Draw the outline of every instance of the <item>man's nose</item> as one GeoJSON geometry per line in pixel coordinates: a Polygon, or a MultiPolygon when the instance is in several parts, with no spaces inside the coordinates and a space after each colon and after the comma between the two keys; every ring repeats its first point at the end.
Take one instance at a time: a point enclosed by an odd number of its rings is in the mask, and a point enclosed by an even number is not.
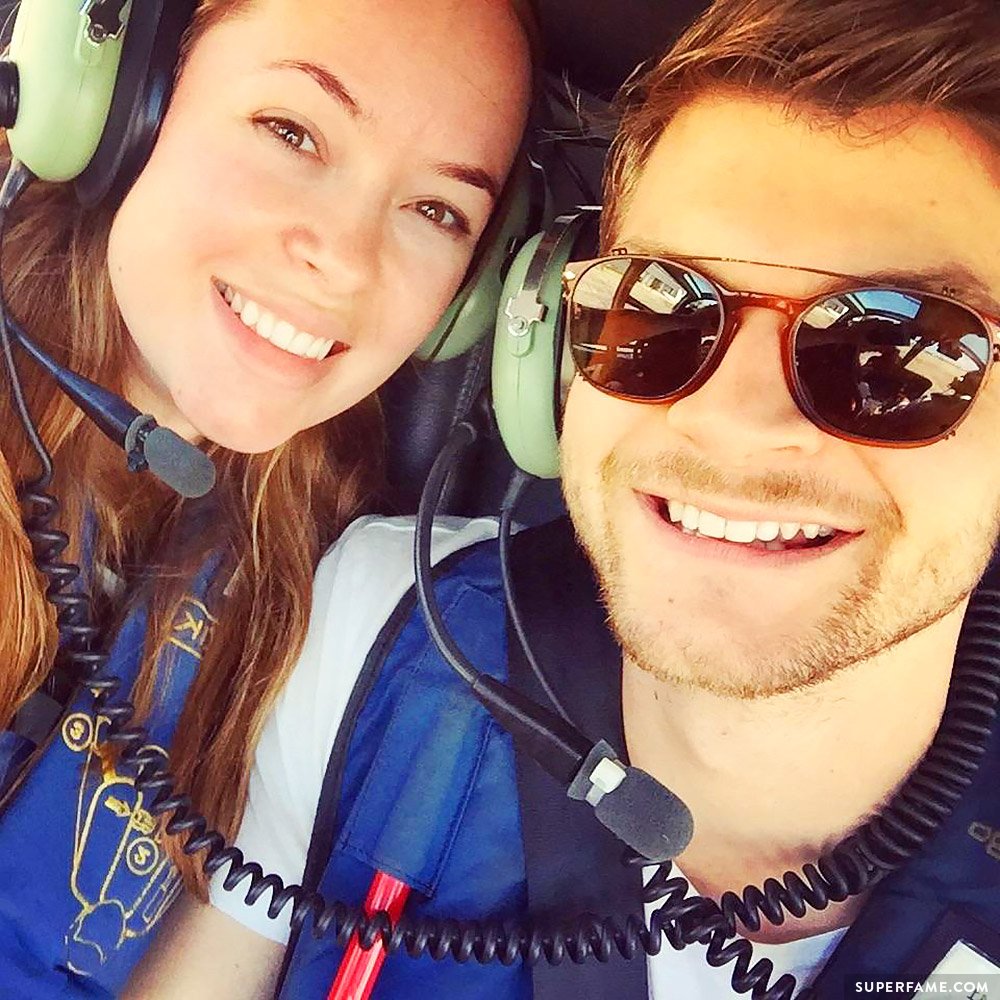
{"type": "Polygon", "coordinates": [[[795,403],[785,379],[782,362],[782,331],[788,319],[774,311],[758,307],[746,307],[734,319],[737,329],[719,366],[696,392],[670,405],[666,420],[673,430],[689,439],[698,449],[722,458],[732,465],[746,465],[762,454],[782,452],[792,457],[814,454],[822,445],[825,434],[803,415],[795,403]]]}

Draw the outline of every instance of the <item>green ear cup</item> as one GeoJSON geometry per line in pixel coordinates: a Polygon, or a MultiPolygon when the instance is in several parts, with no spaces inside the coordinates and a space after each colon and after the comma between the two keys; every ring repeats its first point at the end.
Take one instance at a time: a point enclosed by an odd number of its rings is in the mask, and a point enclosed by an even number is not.
{"type": "Polygon", "coordinates": [[[88,165],[101,137],[109,110],[122,51],[124,27],[134,6],[127,3],[121,14],[121,24],[115,23],[108,35],[92,0],[82,3],[63,0],[22,0],[17,14],[8,58],[17,65],[19,81],[18,113],[15,126],[8,131],[11,152],[37,176],[50,181],[66,181],[78,175],[88,165]]]}
{"type": "Polygon", "coordinates": [[[559,217],[550,231],[534,237],[523,247],[508,271],[496,320],[496,333],[493,351],[492,382],[493,405],[500,434],[514,463],[526,472],[543,479],[559,477],[558,429],[562,382],[565,376],[562,330],[562,275],[570,258],[577,255],[581,234],[589,220],[585,214],[559,217]]]}
{"type": "Polygon", "coordinates": [[[439,322],[414,354],[422,360],[442,361],[457,357],[482,339],[494,324],[501,293],[502,273],[511,248],[526,237],[532,205],[532,167],[526,156],[520,156],[509,178],[490,224],[482,238],[469,274],[439,322]]]}

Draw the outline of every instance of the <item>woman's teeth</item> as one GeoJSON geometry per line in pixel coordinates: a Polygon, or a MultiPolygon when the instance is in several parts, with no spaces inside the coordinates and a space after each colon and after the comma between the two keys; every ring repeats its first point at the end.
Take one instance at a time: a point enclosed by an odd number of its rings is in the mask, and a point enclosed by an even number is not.
{"type": "Polygon", "coordinates": [[[279,319],[255,302],[247,298],[227,285],[223,285],[220,290],[233,312],[237,314],[245,326],[283,350],[301,357],[319,360],[325,358],[337,342],[330,339],[320,339],[296,328],[289,322],[279,319]]]}
{"type": "Polygon", "coordinates": [[[679,501],[671,500],[659,502],[661,514],[689,533],[726,541],[750,545],[765,543],[766,547],[776,550],[799,546],[820,539],[826,540],[835,534],[835,528],[816,523],[736,521],[724,518],[716,514],[679,501]]]}

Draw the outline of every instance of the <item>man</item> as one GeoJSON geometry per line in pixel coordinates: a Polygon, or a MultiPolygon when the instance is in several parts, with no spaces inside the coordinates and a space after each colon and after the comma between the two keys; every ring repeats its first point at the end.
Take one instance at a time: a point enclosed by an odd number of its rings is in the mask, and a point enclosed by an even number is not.
{"type": "MultiPolygon", "coordinates": [[[[993,831],[1000,828],[997,733],[980,726],[987,749],[979,766],[954,763],[968,737],[934,750],[916,788],[904,785],[930,747],[958,682],[953,666],[970,597],[990,565],[1000,519],[1000,380],[988,378],[1000,332],[1000,12],[991,0],[952,4],[906,0],[719,0],[662,61],[633,85],[609,172],[601,249],[687,284],[715,314],[700,327],[699,351],[608,376],[573,330],[582,296],[569,302],[570,332],[579,373],[568,394],[561,439],[564,490],[573,527],[597,577],[618,644],[607,656],[568,534],[519,549],[534,576],[573,582],[541,640],[565,662],[550,664],[559,694],[579,723],[621,723],[627,757],[681,797],[694,816],[695,834],[675,863],[696,892],[711,900],[808,867],[833,849],[847,889],[736,927],[753,951],[731,963],[696,943],[642,960],[505,966],[388,958],[375,997],[725,997],[775,968],[833,998],[853,975],[921,981],[932,972],[983,973],[1000,969],[1000,870],[993,831]],[[935,798],[959,770],[964,791],[935,798]]],[[[416,615],[392,611],[406,589],[412,533],[397,521],[360,525],[321,566],[311,641],[262,742],[240,847],[293,882],[304,875],[326,895],[361,901],[367,880],[424,828],[406,822],[421,811],[448,816],[449,836],[429,872],[415,872],[410,912],[466,918],[531,914],[542,925],[589,910],[603,916],[639,910],[638,883],[622,875],[586,806],[571,814],[557,785],[533,799],[538,777],[486,720],[451,747],[455,762],[473,746],[477,759],[445,777],[417,768],[388,793],[382,783],[399,758],[420,759],[439,707],[413,664],[435,655],[416,615]],[[395,719],[416,705],[427,709],[401,746],[395,719]],[[395,699],[393,675],[413,685],[395,699]]],[[[175,928],[171,963],[186,961],[216,997],[239,965],[239,996],[269,995],[289,931],[216,886],[214,911],[194,909],[175,928]]],[[[504,627],[462,609],[495,586],[495,564],[470,546],[487,532],[476,523],[438,528],[438,556],[449,554],[440,587],[449,622],[478,666],[503,673],[504,627]]],[[[304,930],[283,973],[286,995],[319,996],[336,971],[339,951],[311,944],[304,930]]],[[[996,663],[986,663],[961,710],[994,719],[996,663]]],[[[683,915],[670,942],[683,945],[683,915]]]]}

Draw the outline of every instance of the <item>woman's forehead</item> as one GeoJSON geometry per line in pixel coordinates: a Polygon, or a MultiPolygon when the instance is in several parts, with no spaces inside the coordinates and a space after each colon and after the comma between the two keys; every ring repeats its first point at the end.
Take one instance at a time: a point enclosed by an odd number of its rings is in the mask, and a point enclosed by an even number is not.
{"type": "Polygon", "coordinates": [[[508,146],[519,136],[530,97],[529,46],[511,5],[493,0],[424,0],[419,4],[394,0],[325,0],[256,0],[214,26],[196,46],[191,58],[202,63],[202,74],[222,80],[287,66],[308,67],[314,79],[359,119],[406,137],[419,137],[421,144],[465,145],[489,162],[482,165],[494,169],[506,168],[508,146]]]}
{"type": "Polygon", "coordinates": [[[434,68],[458,70],[471,86],[482,89],[481,82],[505,64],[511,83],[498,89],[508,92],[529,60],[528,40],[512,5],[505,0],[394,0],[256,0],[235,7],[236,19],[256,23],[273,46],[292,44],[347,60],[361,68],[368,65],[381,69],[395,65],[397,75],[408,75],[414,67],[425,73],[434,68]]]}

